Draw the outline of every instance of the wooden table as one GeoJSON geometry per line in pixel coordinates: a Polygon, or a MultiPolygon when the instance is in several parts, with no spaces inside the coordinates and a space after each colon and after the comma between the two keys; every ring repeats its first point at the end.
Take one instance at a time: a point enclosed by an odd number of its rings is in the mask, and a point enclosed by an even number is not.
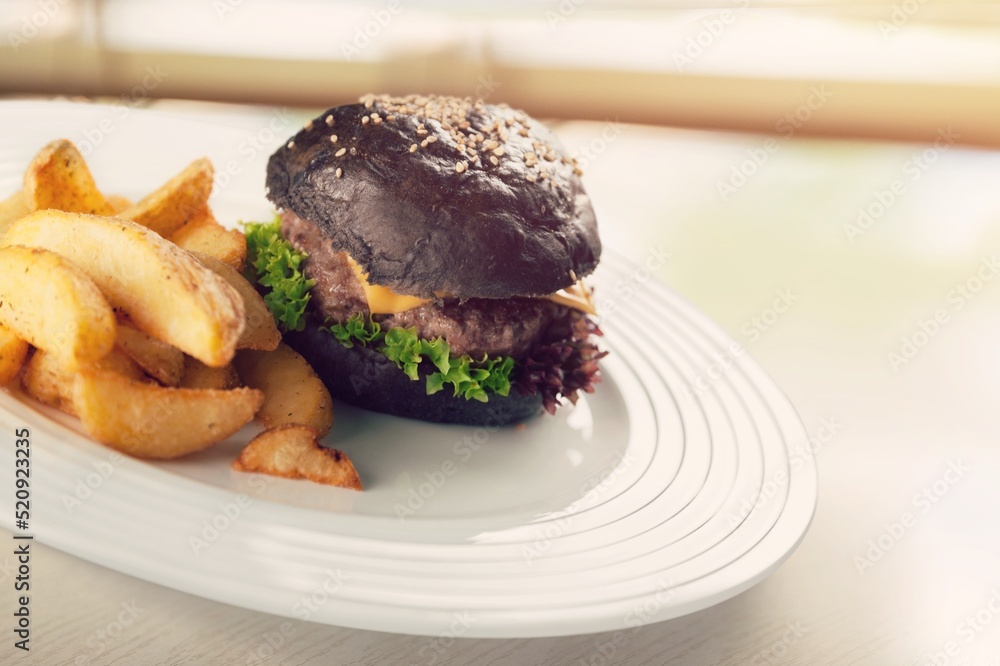
{"type": "MultiPolygon", "coordinates": [[[[457,640],[443,647],[427,638],[329,627],[230,607],[135,579],[35,543],[32,651],[14,650],[8,628],[0,648],[0,662],[18,664],[529,664],[887,664],[1000,664],[1000,425],[995,415],[1000,401],[1000,270],[1000,154],[960,149],[942,140],[937,147],[727,134],[596,123],[566,123],[557,128],[568,148],[585,156],[587,184],[599,214],[606,243],[640,263],[654,247],[670,256],[657,275],[727,328],[777,380],[794,402],[814,440],[820,480],[819,502],[812,528],[794,555],[769,579],[730,601],[689,616],[627,632],[532,640],[457,640]]],[[[13,555],[0,555],[4,626],[11,624],[13,555]]],[[[268,110],[245,109],[243,120],[267,116],[268,110]]]]}

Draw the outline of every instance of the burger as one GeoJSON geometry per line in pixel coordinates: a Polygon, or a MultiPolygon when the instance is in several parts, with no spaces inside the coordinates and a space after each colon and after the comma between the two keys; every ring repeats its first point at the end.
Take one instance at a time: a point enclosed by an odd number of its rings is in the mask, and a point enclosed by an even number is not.
{"type": "Polygon", "coordinates": [[[274,223],[247,225],[249,256],[265,298],[284,330],[285,341],[309,361],[336,398],[371,410],[429,421],[482,425],[520,422],[594,390],[601,356],[592,293],[583,280],[598,264],[601,248],[594,211],[580,180],[580,171],[552,134],[537,121],[508,106],[444,96],[366,96],[359,102],[329,109],[311,121],[268,159],[266,193],[279,212],[274,223]]]}

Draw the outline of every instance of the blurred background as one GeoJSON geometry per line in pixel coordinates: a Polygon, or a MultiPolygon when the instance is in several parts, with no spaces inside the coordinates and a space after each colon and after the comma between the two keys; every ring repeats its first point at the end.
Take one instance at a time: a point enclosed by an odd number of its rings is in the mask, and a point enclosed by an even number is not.
{"type": "Polygon", "coordinates": [[[8,93],[157,97],[324,106],[374,90],[396,93],[418,91],[490,97],[503,85],[501,98],[538,116],[593,119],[773,132],[776,120],[801,103],[818,82],[836,86],[836,96],[801,130],[806,134],[930,140],[943,122],[968,126],[961,142],[996,146],[1000,141],[1000,6],[976,0],[957,3],[928,0],[557,0],[496,2],[449,0],[141,0],[0,0],[0,91],[8,93]],[[135,90],[152,61],[164,75],[151,86],[135,90]]]}

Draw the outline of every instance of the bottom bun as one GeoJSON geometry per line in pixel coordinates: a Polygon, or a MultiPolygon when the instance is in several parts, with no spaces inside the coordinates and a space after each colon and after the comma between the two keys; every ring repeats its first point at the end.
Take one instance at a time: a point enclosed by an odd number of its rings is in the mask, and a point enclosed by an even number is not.
{"type": "Polygon", "coordinates": [[[285,342],[308,360],[328,388],[333,397],[369,410],[425,421],[474,425],[504,425],[521,422],[538,414],[542,409],[541,394],[529,395],[520,392],[515,385],[508,396],[491,395],[487,403],[455,396],[446,389],[432,395],[426,394],[424,377],[413,381],[395,364],[378,351],[357,345],[348,349],[329,333],[308,322],[304,331],[284,333],[285,342]]]}

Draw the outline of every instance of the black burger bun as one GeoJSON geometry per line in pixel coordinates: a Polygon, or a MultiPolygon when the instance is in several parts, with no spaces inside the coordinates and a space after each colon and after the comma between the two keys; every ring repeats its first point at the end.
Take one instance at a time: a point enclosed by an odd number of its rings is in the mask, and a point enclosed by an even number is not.
{"type": "Polygon", "coordinates": [[[413,381],[385,356],[376,350],[358,345],[346,349],[335,337],[310,321],[302,331],[290,331],[284,334],[285,342],[305,357],[335,398],[366,409],[399,416],[433,422],[488,426],[500,426],[523,422],[542,411],[542,398],[540,394],[530,395],[522,393],[514,386],[508,396],[490,395],[488,402],[456,398],[448,388],[431,395],[426,394],[424,377],[413,381]]]}
{"type": "Polygon", "coordinates": [[[568,286],[594,270],[602,253],[594,211],[580,181],[578,168],[547,129],[523,113],[505,106],[446,97],[427,96],[402,98],[370,97],[359,103],[332,108],[317,117],[270,157],[267,170],[268,197],[274,204],[318,225],[336,249],[348,252],[368,274],[369,282],[390,288],[397,293],[424,297],[445,294],[458,299],[542,296],[568,286]]]}

